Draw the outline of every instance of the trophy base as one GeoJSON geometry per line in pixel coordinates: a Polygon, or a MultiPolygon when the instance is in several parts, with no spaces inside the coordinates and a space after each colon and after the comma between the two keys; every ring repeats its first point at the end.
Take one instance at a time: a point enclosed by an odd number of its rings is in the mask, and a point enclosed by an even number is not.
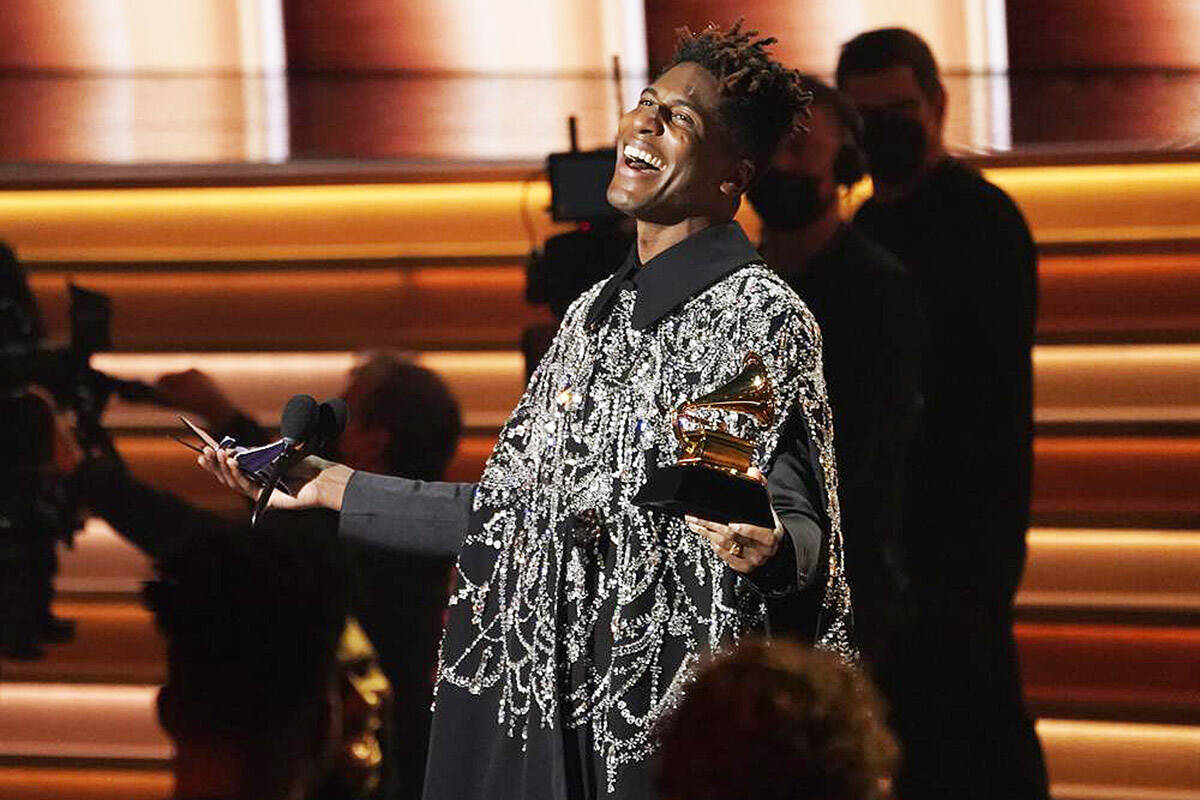
{"type": "Polygon", "coordinates": [[[754,480],[735,476],[708,467],[697,465],[674,465],[656,470],[633,498],[634,505],[681,516],[687,514],[720,523],[741,522],[773,529],[775,525],[766,485],[754,480]]]}

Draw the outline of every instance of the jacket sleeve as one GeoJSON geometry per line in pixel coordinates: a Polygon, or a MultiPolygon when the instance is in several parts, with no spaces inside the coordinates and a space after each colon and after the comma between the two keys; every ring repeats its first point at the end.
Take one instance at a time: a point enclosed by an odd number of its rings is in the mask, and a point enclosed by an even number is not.
{"type": "Polygon", "coordinates": [[[367,543],[392,550],[428,556],[456,556],[466,535],[477,483],[429,482],[357,471],[351,477],[345,491],[339,523],[339,533],[344,538],[367,543]]]}
{"type": "Polygon", "coordinates": [[[801,424],[792,424],[789,429],[787,443],[768,473],[768,491],[772,506],[785,531],[778,550],[768,562],[749,576],[752,582],[765,596],[782,596],[808,588],[815,580],[824,543],[826,526],[823,509],[822,491],[812,461],[808,438],[801,424]]]}

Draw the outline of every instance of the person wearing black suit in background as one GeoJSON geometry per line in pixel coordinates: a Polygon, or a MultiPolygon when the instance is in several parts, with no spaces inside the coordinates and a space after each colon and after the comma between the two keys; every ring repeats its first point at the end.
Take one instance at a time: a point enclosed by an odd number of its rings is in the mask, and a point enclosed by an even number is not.
{"type": "MultiPolygon", "coordinates": [[[[823,333],[823,362],[833,416],[847,571],[851,586],[858,644],[885,690],[890,693],[889,670],[893,641],[903,615],[905,579],[898,550],[905,464],[920,407],[920,355],[924,334],[923,314],[910,274],[896,258],[841,220],[839,193],[857,184],[865,175],[861,120],[847,97],[811,76],[804,76],[801,86],[813,96],[810,120],[779,149],[771,168],[747,195],[764,224],[761,250],[768,264],[783,276],[813,312],[823,333]]],[[[790,597],[771,604],[771,632],[804,636],[794,623],[805,616],[790,597]]]]}
{"type": "Polygon", "coordinates": [[[1013,601],[1025,560],[1033,458],[1032,351],[1037,300],[1036,251],[1028,225],[1011,199],[976,170],[946,154],[943,138],[947,94],[927,43],[909,31],[895,28],[865,32],[843,46],[837,68],[837,86],[852,98],[864,119],[864,144],[876,194],[856,214],[854,226],[899,257],[913,274],[931,329],[921,380],[924,408],[910,463],[902,548],[915,602],[915,620],[904,640],[904,707],[897,709],[897,725],[906,756],[897,785],[900,798],[1046,798],[1048,793],[1043,756],[1024,704],[1013,630],[1013,601]]]}

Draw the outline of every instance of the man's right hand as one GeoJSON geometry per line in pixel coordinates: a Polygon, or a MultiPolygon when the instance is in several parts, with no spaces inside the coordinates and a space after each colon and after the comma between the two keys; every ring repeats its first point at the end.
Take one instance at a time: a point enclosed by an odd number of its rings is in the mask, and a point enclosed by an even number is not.
{"type": "MultiPolygon", "coordinates": [[[[281,491],[273,492],[267,507],[285,510],[299,510],[313,508],[326,508],[340,512],[345,488],[353,471],[350,467],[313,456],[307,456],[288,471],[289,485],[299,486],[296,496],[292,497],[281,491]]],[[[226,449],[216,451],[206,446],[196,462],[224,485],[256,501],[262,488],[247,477],[239,468],[232,450],[226,449]]]]}

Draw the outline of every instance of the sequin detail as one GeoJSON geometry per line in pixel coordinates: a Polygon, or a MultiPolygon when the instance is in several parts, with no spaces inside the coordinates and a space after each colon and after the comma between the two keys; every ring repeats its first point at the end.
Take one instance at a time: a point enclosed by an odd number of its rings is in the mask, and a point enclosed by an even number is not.
{"type": "Polygon", "coordinates": [[[766,470],[788,419],[802,413],[823,470],[831,529],[823,620],[817,645],[853,659],[849,589],[844,576],[831,417],[821,367],[820,333],[813,317],[792,291],[763,264],[752,264],[733,273],[641,332],[630,325],[634,293],[623,288],[597,331],[586,331],[583,318],[602,285],[593,287],[571,306],[559,333],[501,434],[476,493],[472,526],[460,553],[458,583],[451,599],[450,628],[440,658],[438,683],[496,697],[496,720],[510,736],[526,738],[530,724],[589,726],[609,793],[620,783],[622,766],[645,759],[653,750],[653,724],[680,699],[699,657],[728,646],[762,624],[762,596],[677,518],[637,508],[630,500],[646,479],[648,464],[669,465],[679,456],[669,422],[671,409],[724,383],[740,370],[746,352],[759,352],[775,385],[780,413],[766,431],[733,414],[723,420],[734,434],[756,434],[755,464],[766,470]]]}

